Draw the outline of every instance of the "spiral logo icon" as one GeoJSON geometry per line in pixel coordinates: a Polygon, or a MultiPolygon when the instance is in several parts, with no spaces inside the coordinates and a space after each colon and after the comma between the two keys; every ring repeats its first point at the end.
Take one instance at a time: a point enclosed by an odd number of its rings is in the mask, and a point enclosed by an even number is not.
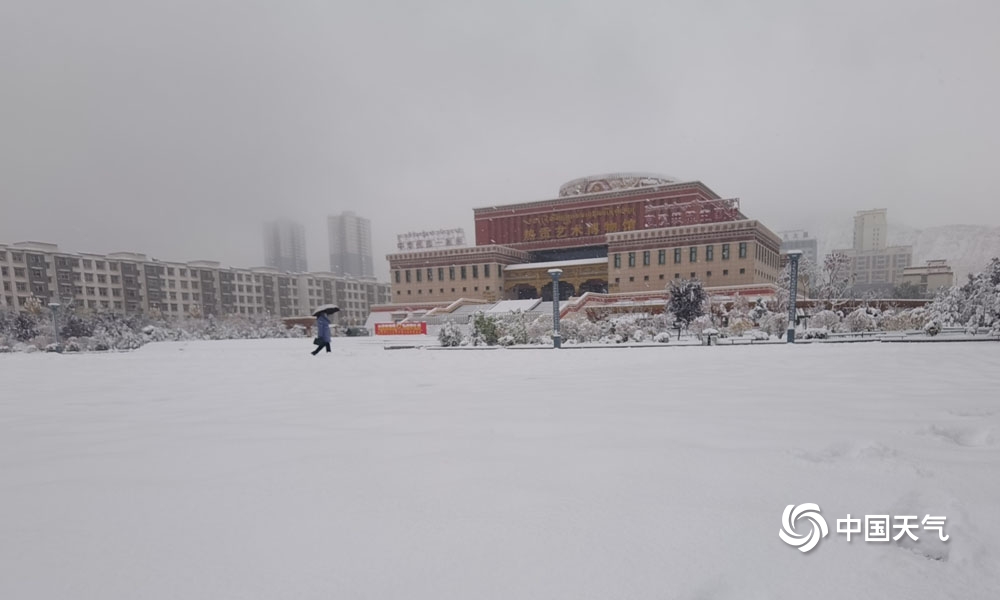
{"type": "Polygon", "coordinates": [[[786,543],[797,548],[804,553],[808,552],[814,548],[822,538],[828,536],[828,527],[826,521],[820,513],[820,507],[814,503],[806,503],[798,506],[788,505],[784,510],[782,516],[782,529],[778,531],[780,539],[786,543]],[[809,520],[811,524],[808,534],[800,534],[795,527],[800,518],[809,520]]]}

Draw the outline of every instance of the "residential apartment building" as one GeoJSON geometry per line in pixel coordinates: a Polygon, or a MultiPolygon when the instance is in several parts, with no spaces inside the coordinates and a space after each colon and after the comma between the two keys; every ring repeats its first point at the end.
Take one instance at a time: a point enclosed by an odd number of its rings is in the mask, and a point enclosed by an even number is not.
{"type": "Polygon", "coordinates": [[[335,303],[342,308],[341,323],[353,325],[365,323],[371,305],[388,303],[391,298],[389,285],[374,280],[340,277],[330,273],[287,273],[271,267],[243,268],[227,267],[216,261],[164,262],[136,253],[91,254],[62,252],[54,243],[22,242],[0,247],[0,310],[22,311],[32,297],[43,305],[55,302],[77,310],[107,310],[131,314],[173,317],[191,316],[270,315],[289,317],[309,315],[318,304],[335,303]]]}
{"type": "Polygon", "coordinates": [[[308,271],[306,255],[305,230],[304,225],[286,220],[277,220],[265,224],[263,237],[265,256],[265,265],[282,271],[299,273],[308,271]]]}
{"type": "Polygon", "coordinates": [[[345,212],[341,214],[328,217],[328,232],[330,259],[330,272],[338,276],[347,276],[363,278],[369,278],[374,277],[371,237],[371,223],[369,219],[358,216],[352,212],[345,212]]]}

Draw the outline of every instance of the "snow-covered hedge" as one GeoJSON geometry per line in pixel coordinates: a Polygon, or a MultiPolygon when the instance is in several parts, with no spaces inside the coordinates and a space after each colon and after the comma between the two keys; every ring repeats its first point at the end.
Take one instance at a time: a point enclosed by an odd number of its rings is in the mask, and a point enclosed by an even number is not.
{"type": "Polygon", "coordinates": [[[60,315],[60,340],[64,340],[64,344],[57,343],[51,317],[40,313],[23,312],[18,314],[0,313],[0,345],[13,351],[28,352],[42,350],[49,352],[121,351],[138,349],[148,342],[208,339],[252,339],[282,337],[302,337],[306,331],[300,326],[286,328],[280,319],[265,316],[253,317],[236,316],[219,319],[211,317],[204,319],[150,320],[108,312],[60,315]]]}

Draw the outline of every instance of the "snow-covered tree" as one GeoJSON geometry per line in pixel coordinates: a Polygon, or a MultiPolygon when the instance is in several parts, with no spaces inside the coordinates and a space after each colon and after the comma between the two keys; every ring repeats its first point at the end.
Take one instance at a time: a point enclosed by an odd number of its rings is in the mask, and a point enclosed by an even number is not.
{"type": "MultiPolygon", "coordinates": [[[[811,293],[810,286],[819,279],[819,270],[815,264],[804,256],[799,259],[798,274],[797,298],[801,299],[811,293]]],[[[775,309],[779,312],[788,310],[791,275],[791,261],[788,261],[775,282],[776,289],[775,294],[775,309]]]]}
{"type": "Polygon", "coordinates": [[[13,319],[13,323],[10,332],[15,339],[21,342],[27,342],[40,335],[39,326],[39,319],[33,314],[29,312],[21,312],[13,319]]]}
{"type": "Polygon", "coordinates": [[[852,285],[851,278],[851,258],[843,253],[832,253],[825,257],[821,274],[818,292],[818,297],[833,305],[837,304],[848,297],[852,285]]]}
{"type": "Polygon", "coordinates": [[[696,279],[690,280],[671,280],[668,288],[670,296],[668,310],[679,320],[688,326],[697,318],[705,314],[705,307],[706,295],[702,283],[696,279]]]}

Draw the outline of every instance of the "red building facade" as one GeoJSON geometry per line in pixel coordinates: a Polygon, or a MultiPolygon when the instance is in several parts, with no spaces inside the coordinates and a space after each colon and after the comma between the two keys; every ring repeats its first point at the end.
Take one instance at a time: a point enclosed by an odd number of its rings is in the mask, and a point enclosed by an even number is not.
{"type": "Polygon", "coordinates": [[[474,209],[476,245],[498,244],[528,251],[606,245],[607,234],[646,229],[729,221],[744,219],[737,199],[722,199],[701,182],[668,183],[645,187],[622,188],[576,194],[566,194],[552,200],[496,207],[474,209]]]}

